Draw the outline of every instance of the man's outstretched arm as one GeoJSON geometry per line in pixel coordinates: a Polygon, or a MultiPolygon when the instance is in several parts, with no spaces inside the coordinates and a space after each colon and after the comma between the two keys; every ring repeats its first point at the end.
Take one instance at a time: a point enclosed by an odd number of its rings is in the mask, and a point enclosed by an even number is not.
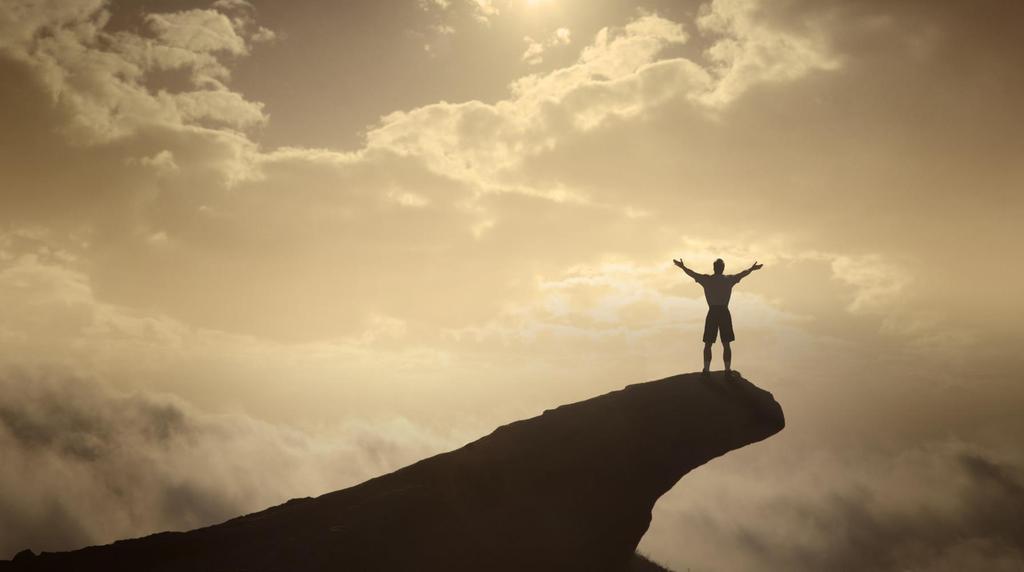
{"type": "Polygon", "coordinates": [[[696,280],[703,275],[698,274],[687,267],[680,258],[679,260],[673,259],[673,263],[680,268],[689,276],[695,280],[696,280]]]}
{"type": "Polygon", "coordinates": [[[754,271],[762,268],[763,266],[762,264],[758,264],[755,260],[755,263],[749,268],[733,276],[736,278],[737,282],[738,281],[745,277],[754,271]]]}

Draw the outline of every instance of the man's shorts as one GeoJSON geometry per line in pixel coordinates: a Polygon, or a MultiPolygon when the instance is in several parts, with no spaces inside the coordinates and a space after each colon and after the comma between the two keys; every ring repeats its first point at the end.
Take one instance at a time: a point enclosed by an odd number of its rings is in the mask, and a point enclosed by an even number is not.
{"type": "Polygon", "coordinates": [[[727,306],[721,306],[711,305],[706,318],[703,339],[704,343],[715,343],[720,330],[722,342],[731,342],[735,340],[731,315],[727,306]]]}

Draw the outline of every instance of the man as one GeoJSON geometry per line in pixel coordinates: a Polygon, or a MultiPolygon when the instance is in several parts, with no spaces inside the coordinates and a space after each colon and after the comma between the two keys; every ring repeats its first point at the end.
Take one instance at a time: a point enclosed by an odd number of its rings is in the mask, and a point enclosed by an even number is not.
{"type": "Polygon", "coordinates": [[[721,259],[716,259],[713,265],[714,275],[699,274],[686,267],[682,260],[672,259],[674,263],[703,287],[709,310],[706,318],[703,338],[704,344],[704,373],[708,373],[712,357],[712,346],[720,332],[724,349],[723,354],[726,374],[731,375],[731,349],[730,344],[735,338],[731,317],[728,306],[733,286],[750,273],[764,267],[756,262],[750,268],[734,275],[724,275],[725,262],[721,259]]]}

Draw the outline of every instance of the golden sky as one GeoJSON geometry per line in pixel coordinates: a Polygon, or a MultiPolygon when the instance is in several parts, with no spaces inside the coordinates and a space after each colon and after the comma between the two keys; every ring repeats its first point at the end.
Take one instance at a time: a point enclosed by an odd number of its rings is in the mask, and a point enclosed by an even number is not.
{"type": "Polygon", "coordinates": [[[1024,9],[1013,2],[742,0],[386,0],[359,2],[0,0],[0,485],[0,531],[0,558],[22,549],[71,548],[161,529],[195,527],[285,500],[337,489],[476,438],[500,424],[625,385],[698,369],[705,304],[699,287],[671,265],[679,256],[703,273],[721,256],[732,273],[760,260],[766,267],[738,285],[731,305],[737,332],[733,365],[783,403],[789,423],[785,433],[697,470],[660,503],[643,549],[675,569],[726,570],[1015,570],[1024,564],[1024,544],[1011,533],[1024,508],[1021,364],[1021,218],[1024,213],[1024,52],[1018,28],[1024,9]]]}

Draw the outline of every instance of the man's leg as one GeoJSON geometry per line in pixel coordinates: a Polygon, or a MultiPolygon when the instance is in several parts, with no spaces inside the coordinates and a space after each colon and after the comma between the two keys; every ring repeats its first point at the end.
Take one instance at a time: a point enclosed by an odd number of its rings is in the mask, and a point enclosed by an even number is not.
{"type": "Polygon", "coordinates": [[[720,318],[720,329],[721,339],[724,349],[723,354],[723,358],[726,374],[731,376],[731,360],[732,356],[731,347],[731,343],[735,338],[731,316],[728,308],[723,308],[720,318]]]}
{"type": "Polygon", "coordinates": [[[710,306],[705,321],[705,325],[702,339],[704,343],[704,365],[703,372],[707,374],[710,370],[710,365],[712,358],[712,344],[716,341],[718,333],[718,325],[716,315],[710,306]]]}
{"type": "MultiPolygon", "coordinates": [[[[722,342],[724,347],[723,356],[725,366],[725,370],[728,372],[731,371],[731,359],[732,355],[730,342],[723,340],[722,342]]],[[[706,351],[706,356],[710,355],[710,347],[709,345],[706,351]]],[[[710,357],[706,357],[706,361],[710,361],[710,357]]]]}

